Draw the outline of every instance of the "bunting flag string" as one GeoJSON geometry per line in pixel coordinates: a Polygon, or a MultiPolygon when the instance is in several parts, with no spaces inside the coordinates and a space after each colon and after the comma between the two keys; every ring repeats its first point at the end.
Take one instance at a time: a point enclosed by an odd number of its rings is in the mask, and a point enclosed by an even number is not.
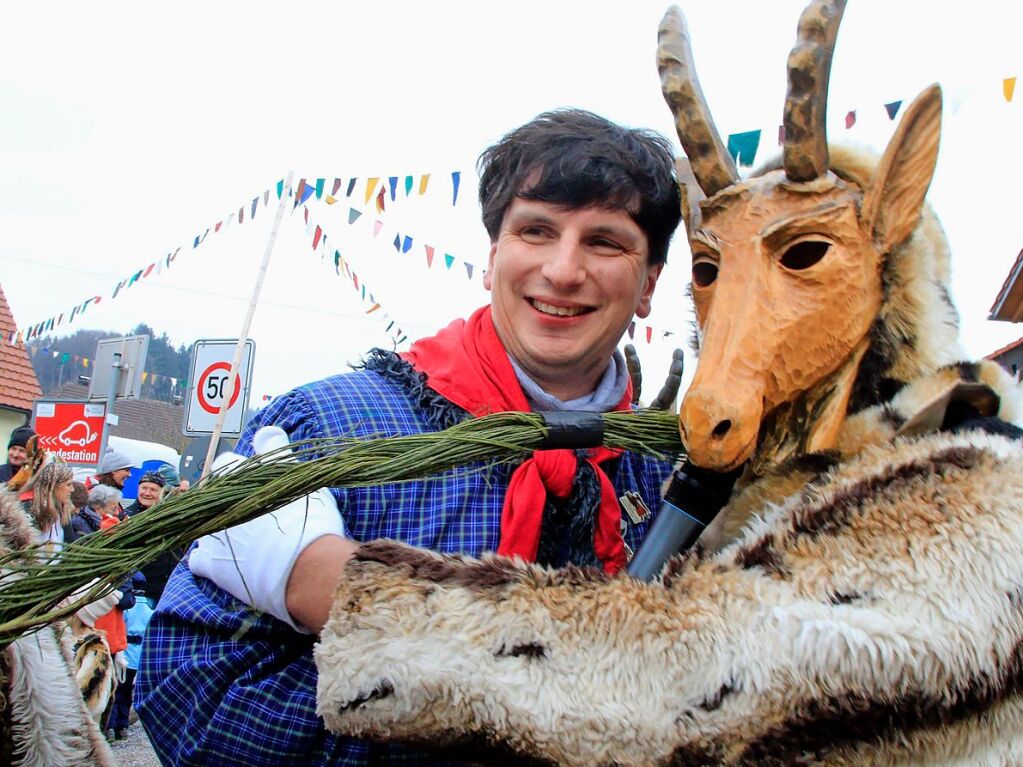
{"type": "MultiPolygon", "coordinates": [[[[759,148],[762,131],[758,129],[727,134],[727,148],[737,165],[744,167],[752,167],[759,148]]],[[[951,89],[948,96],[950,112],[953,116],[958,112],[966,98],[977,86],[971,85],[951,89]]],[[[1017,76],[1012,76],[1001,79],[1001,95],[1006,103],[1013,103],[1017,76]]],[[[894,122],[900,113],[904,99],[897,99],[883,104],[879,108],[883,109],[888,120],[894,122]]],[[[846,111],[844,118],[844,128],[850,130],[857,125],[858,117],[862,117],[868,110],[853,108],[846,111]]],[[[784,126],[777,126],[778,145],[784,144],[784,126]]],[[[453,182],[455,198],[457,196],[457,182],[453,182]]]]}
{"type": "MultiPolygon", "coordinates": [[[[370,307],[364,312],[368,315],[373,314],[382,321],[387,321],[385,332],[391,339],[396,347],[407,340],[407,336],[386,310],[381,311],[382,306],[364,281],[360,281],[359,277],[345,258],[341,255],[340,250],[330,245],[328,235],[323,231],[322,227],[313,220],[309,220],[307,227],[307,234],[310,226],[314,230],[311,241],[311,249],[315,252],[318,248],[322,250],[321,258],[325,258],[333,251],[331,256],[336,275],[345,277],[350,280],[355,291],[360,294],[362,302],[370,307]]],[[[305,216],[309,216],[309,209],[305,206],[305,216]]],[[[396,249],[402,244],[396,240],[396,249]]],[[[411,247],[411,239],[408,246],[411,247]]]]}
{"type": "MultiPolygon", "coordinates": [[[[37,338],[63,324],[70,324],[90,307],[100,303],[104,297],[97,295],[89,298],[65,311],[38,323],[10,331],[2,340],[10,345],[21,344],[37,338]]],[[[267,188],[261,195],[257,195],[227,216],[193,237],[190,249],[195,250],[203,243],[211,233],[216,234],[227,228],[236,215],[239,224],[244,223],[246,210],[248,208],[248,220],[254,220],[261,198],[265,207],[269,206],[271,199],[271,188],[267,188]]],[[[114,286],[110,296],[110,300],[116,299],[124,291],[153,274],[162,274],[165,269],[169,269],[185,246],[179,246],[153,262],[135,271],[120,281],[114,286]]],[[[285,192],[284,180],[278,180],[275,187],[278,200],[285,192]]],[[[288,189],[287,194],[292,196],[292,190],[288,189]]]]}
{"type": "MultiPolygon", "coordinates": [[[[77,366],[81,365],[84,369],[88,370],[94,367],[94,359],[64,351],[56,350],[50,347],[30,346],[25,347],[33,360],[40,354],[49,355],[54,359],[60,358],[59,364],[64,365],[70,362],[77,366]]],[[[166,380],[170,382],[172,388],[177,389],[187,388],[187,379],[161,374],[157,374],[144,370],[141,375],[141,383],[151,383],[155,384],[161,381],[166,380]]]]}

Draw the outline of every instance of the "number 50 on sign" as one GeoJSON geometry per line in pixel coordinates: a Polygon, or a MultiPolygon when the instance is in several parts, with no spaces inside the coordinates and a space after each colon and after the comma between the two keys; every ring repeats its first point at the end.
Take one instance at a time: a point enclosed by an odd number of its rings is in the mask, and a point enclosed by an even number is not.
{"type": "Polygon", "coordinates": [[[248,402],[255,345],[251,339],[246,341],[240,365],[233,381],[228,380],[237,340],[225,339],[204,339],[196,342],[193,352],[189,380],[189,395],[185,412],[183,433],[188,436],[197,436],[212,433],[220,410],[226,399],[228,403],[222,434],[226,436],[236,436],[240,434],[248,402]]]}

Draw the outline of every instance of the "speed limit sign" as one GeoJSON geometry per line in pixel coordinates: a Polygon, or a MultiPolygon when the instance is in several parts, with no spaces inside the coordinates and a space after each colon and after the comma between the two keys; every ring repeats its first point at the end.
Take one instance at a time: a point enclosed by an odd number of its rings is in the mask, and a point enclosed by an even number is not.
{"type": "Polygon", "coordinates": [[[187,405],[185,409],[183,433],[187,436],[198,436],[213,433],[219,411],[226,399],[228,404],[222,434],[226,436],[238,436],[242,430],[244,413],[247,407],[255,347],[251,338],[246,341],[238,371],[230,381],[230,370],[238,340],[224,339],[204,339],[196,342],[192,356],[187,405]]]}

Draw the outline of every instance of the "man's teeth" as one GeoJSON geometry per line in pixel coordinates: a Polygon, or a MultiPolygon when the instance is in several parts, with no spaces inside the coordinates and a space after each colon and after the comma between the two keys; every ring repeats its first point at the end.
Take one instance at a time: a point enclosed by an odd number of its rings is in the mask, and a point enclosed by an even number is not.
{"type": "Polygon", "coordinates": [[[538,310],[546,314],[568,317],[577,316],[585,311],[585,307],[561,307],[547,304],[537,300],[532,300],[532,305],[538,310]]]}

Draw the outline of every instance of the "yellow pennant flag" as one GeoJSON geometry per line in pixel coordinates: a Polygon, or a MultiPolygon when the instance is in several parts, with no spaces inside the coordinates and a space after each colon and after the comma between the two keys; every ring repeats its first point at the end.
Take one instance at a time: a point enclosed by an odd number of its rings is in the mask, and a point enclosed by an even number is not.
{"type": "Polygon", "coordinates": [[[423,174],[421,177],[418,191],[420,195],[424,194],[426,192],[430,177],[430,174],[423,174]]]}
{"type": "Polygon", "coordinates": [[[330,205],[336,204],[337,200],[337,199],[331,195],[326,193],[325,198],[325,202],[330,205]]]}
{"type": "Polygon", "coordinates": [[[1014,90],[1016,82],[1016,77],[1012,77],[1003,79],[1003,93],[1007,102],[1011,102],[1014,94],[1014,90]]]}
{"type": "Polygon", "coordinates": [[[368,204],[371,199],[376,186],[379,181],[379,177],[371,177],[367,178],[364,204],[368,204]]]}
{"type": "Polygon", "coordinates": [[[149,372],[143,371],[141,375],[141,383],[145,384],[149,376],[149,372]]]}

